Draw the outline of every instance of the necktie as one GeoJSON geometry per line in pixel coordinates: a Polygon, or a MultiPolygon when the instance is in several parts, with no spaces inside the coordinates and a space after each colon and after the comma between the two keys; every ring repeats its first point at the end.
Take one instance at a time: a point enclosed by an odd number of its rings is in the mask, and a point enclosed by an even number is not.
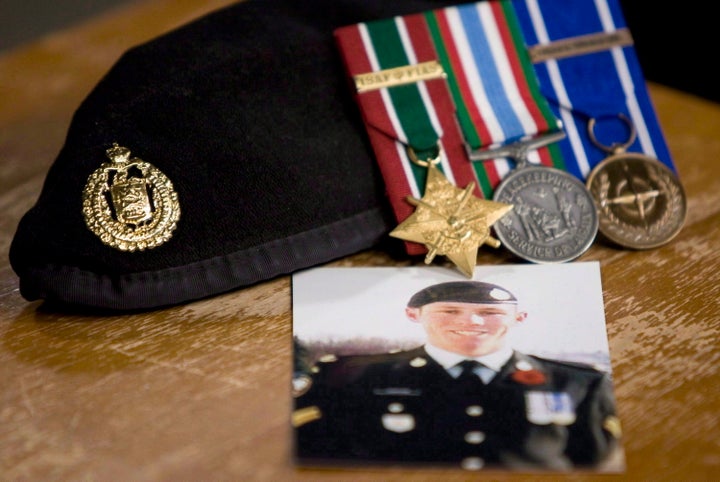
{"type": "Polygon", "coordinates": [[[456,379],[457,381],[468,382],[475,382],[479,381],[479,376],[473,371],[478,367],[483,365],[475,360],[464,360],[456,365],[459,366],[463,369],[460,374],[456,379]]]}

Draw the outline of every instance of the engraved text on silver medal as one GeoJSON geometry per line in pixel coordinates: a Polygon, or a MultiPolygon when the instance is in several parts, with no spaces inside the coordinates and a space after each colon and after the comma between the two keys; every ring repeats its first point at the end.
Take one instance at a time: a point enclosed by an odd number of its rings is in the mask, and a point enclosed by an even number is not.
{"type": "Polygon", "coordinates": [[[597,233],[598,219],[593,201],[584,185],[569,173],[548,167],[530,166],[513,171],[497,188],[494,195],[495,201],[511,204],[515,207],[494,226],[498,237],[505,247],[518,256],[529,261],[539,263],[553,263],[570,261],[578,257],[590,247],[597,233]]]}

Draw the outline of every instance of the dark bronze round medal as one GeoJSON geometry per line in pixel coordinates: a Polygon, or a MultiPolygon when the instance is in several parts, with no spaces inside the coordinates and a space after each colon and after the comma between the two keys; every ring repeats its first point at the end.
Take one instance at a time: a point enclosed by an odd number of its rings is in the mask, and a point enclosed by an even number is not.
{"type": "Polygon", "coordinates": [[[633,153],[622,152],[608,157],[596,166],[588,176],[586,184],[594,199],[598,212],[600,233],[609,240],[623,247],[640,250],[655,248],[667,243],[677,235],[683,226],[686,215],[687,203],[683,188],[674,172],[659,161],[645,155],[633,153]]]}

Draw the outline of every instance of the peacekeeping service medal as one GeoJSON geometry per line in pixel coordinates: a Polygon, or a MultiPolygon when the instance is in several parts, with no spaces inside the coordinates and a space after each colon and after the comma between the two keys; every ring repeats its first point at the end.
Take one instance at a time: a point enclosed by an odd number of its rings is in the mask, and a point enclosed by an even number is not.
{"type": "Polygon", "coordinates": [[[130,158],[130,150],[115,143],[106,153],[112,162],[105,162],[89,176],[83,194],[83,214],[87,226],[104,244],[123,251],[140,251],[156,247],[170,239],[180,217],[180,208],[177,194],[170,180],[153,165],[137,158],[130,158]]]}
{"type": "Polygon", "coordinates": [[[528,152],[565,138],[564,130],[554,132],[492,150],[470,152],[470,158],[475,161],[482,161],[496,157],[506,157],[516,160],[516,167],[498,185],[493,196],[494,201],[513,205],[513,210],[494,225],[495,233],[502,244],[516,256],[534,263],[558,263],[571,261],[584,253],[592,244],[597,234],[599,222],[592,196],[584,184],[577,178],[568,172],[548,166],[531,165],[528,160],[528,152]]]}

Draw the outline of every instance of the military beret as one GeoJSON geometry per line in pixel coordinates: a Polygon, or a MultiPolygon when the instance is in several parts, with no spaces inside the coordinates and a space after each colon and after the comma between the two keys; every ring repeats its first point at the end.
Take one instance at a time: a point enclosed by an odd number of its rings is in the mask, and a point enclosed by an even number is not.
{"type": "Polygon", "coordinates": [[[472,281],[458,281],[456,282],[447,282],[434,285],[425,288],[414,294],[410,299],[407,306],[413,308],[421,307],[427,304],[437,302],[454,302],[488,304],[517,304],[517,299],[513,294],[501,286],[486,282],[472,281]]]}
{"type": "Polygon", "coordinates": [[[426,0],[276,1],[249,0],[226,7],[135,47],[124,53],[76,109],[62,148],[48,172],[37,203],[21,218],[10,249],[10,264],[19,277],[20,293],[27,299],[118,310],[148,309],[211,296],[345,256],[377,245],[395,225],[382,182],[333,37],[333,30],[343,25],[427,10],[452,3],[426,0]]]}

